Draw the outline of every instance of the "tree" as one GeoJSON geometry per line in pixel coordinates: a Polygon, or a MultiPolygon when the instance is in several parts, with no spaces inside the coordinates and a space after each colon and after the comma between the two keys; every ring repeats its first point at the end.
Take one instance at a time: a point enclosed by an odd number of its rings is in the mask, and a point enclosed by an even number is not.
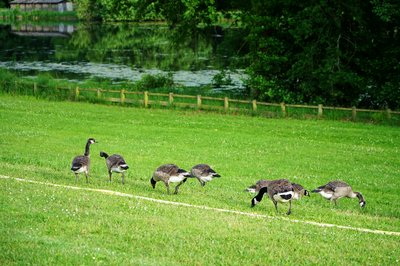
{"type": "Polygon", "coordinates": [[[399,58],[398,38],[395,34],[399,24],[393,20],[398,17],[397,12],[386,6],[381,16],[377,15],[378,5],[367,1],[350,0],[346,1],[296,1],[290,0],[280,1],[273,0],[269,1],[253,1],[251,11],[245,15],[245,23],[250,33],[248,37],[253,64],[249,68],[250,77],[249,82],[254,95],[264,100],[309,103],[320,103],[334,105],[347,106],[359,104],[368,105],[374,104],[382,107],[386,105],[393,106],[387,93],[382,93],[378,96],[377,91],[386,91],[395,92],[399,87],[399,67],[395,58],[399,58]],[[364,94],[373,98],[368,102],[360,100],[364,94]],[[390,18],[391,24],[383,19],[390,18]]]}

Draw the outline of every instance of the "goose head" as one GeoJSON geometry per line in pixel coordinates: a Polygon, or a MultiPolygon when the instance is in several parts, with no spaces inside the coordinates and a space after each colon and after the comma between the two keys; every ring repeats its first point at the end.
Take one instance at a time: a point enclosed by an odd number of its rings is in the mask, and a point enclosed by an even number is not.
{"type": "Polygon", "coordinates": [[[153,178],[153,176],[150,180],[151,186],[152,184],[153,189],[155,189],[156,183],[156,182],[153,178]]]}

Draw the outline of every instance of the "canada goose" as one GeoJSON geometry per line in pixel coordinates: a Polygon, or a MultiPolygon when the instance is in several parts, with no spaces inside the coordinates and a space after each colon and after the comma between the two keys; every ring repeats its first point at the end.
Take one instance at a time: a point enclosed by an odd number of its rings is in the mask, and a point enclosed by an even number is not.
{"type": "Polygon", "coordinates": [[[100,157],[104,157],[106,159],[106,163],[108,170],[109,176],[109,180],[111,183],[112,176],[112,172],[114,172],[121,173],[122,177],[122,184],[124,184],[124,173],[129,167],[122,156],[115,154],[108,156],[108,154],[102,151],[100,153],[100,157]]]}
{"type": "Polygon", "coordinates": [[[187,178],[191,177],[190,173],[178,167],[177,165],[173,164],[166,164],[157,168],[153,174],[152,178],[150,180],[151,184],[154,190],[157,181],[163,181],[167,189],[168,194],[170,194],[170,190],[169,187],[170,183],[174,183],[179,182],[177,186],[176,185],[174,194],[178,193],[179,186],[186,182],[187,178]]]}
{"type": "Polygon", "coordinates": [[[294,191],[293,199],[298,200],[302,197],[305,196],[311,197],[309,191],[304,189],[304,187],[299,184],[293,183],[292,184],[294,191]]]}
{"type": "Polygon", "coordinates": [[[346,183],[342,181],[334,180],[336,181],[331,181],[325,185],[321,186],[311,192],[318,193],[323,197],[328,200],[336,202],[335,203],[336,206],[337,204],[337,200],[344,197],[353,198],[357,197],[359,200],[359,206],[364,207],[366,203],[361,193],[359,192],[353,192],[351,186],[346,183]]]}
{"type": "Polygon", "coordinates": [[[88,174],[90,166],[90,145],[96,143],[95,139],[93,138],[89,138],[86,143],[85,152],[83,156],[81,155],[77,156],[73,159],[71,169],[74,173],[76,178],[76,182],[77,182],[79,173],[85,173],[87,183],[89,182],[88,178],[88,174]]]}
{"type": "Polygon", "coordinates": [[[261,201],[265,193],[268,193],[269,196],[273,203],[274,203],[276,211],[278,212],[277,203],[280,202],[284,203],[289,202],[289,208],[287,212],[287,216],[291,214],[291,202],[294,194],[294,190],[292,184],[286,179],[278,179],[280,180],[275,180],[269,181],[269,185],[260,189],[258,194],[253,198],[251,202],[251,206],[253,207],[261,201]]]}
{"type": "Polygon", "coordinates": [[[214,178],[218,178],[221,176],[213,170],[209,165],[205,164],[199,164],[192,167],[192,168],[190,172],[192,177],[196,177],[199,181],[201,185],[201,186],[205,186],[206,182],[208,182],[212,180],[214,178]]]}
{"type": "MultiPolygon", "coordinates": [[[[304,187],[299,184],[293,183],[291,183],[293,187],[294,192],[293,199],[298,200],[303,196],[310,196],[309,192],[308,191],[304,189],[304,187]]],[[[271,181],[269,180],[260,180],[256,182],[256,184],[249,187],[245,190],[245,191],[253,193],[258,193],[262,187],[268,187],[268,186],[271,181]]]]}

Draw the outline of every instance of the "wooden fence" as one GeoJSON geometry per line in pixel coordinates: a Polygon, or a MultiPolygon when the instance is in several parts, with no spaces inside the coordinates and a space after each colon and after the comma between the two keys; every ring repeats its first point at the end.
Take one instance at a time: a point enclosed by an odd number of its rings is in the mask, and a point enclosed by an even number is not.
{"type": "MultiPolygon", "coordinates": [[[[56,88],[57,91],[68,91],[67,94],[77,100],[84,99],[93,99],[114,103],[139,105],[146,108],[156,105],[167,107],[184,107],[201,110],[217,110],[225,112],[231,112],[242,111],[251,112],[255,114],[265,114],[272,116],[288,117],[293,115],[298,109],[310,110],[308,113],[304,112],[307,117],[323,118],[327,112],[331,111],[338,112],[344,112],[344,119],[355,121],[364,113],[374,114],[378,114],[380,119],[390,120],[395,116],[400,120],[400,112],[388,109],[382,110],[359,109],[355,107],[349,108],[324,106],[321,104],[315,106],[278,103],[259,102],[255,100],[243,100],[231,99],[227,97],[222,98],[197,95],[185,95],[170,93],[137,92],[127,91],[123,89],[119,90],[93,89],[77,88],[56,88]]],[[[36,83],[33,84],[33,94],[38,95],[38,87],[36,83]]],[[[19,85],[15,84],[16,88],[19,85]]]]}

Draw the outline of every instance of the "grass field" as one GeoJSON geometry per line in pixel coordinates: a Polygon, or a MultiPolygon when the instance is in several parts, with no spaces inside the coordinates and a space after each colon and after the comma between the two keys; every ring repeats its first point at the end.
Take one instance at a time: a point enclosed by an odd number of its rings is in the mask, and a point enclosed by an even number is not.
{"type": "Polygon", "coordinates": [[[50,102],[29,97],[0,95],[0,175],[12,178],[0,178],[0,265],[87,264],[122,265],[285,265],[289,264],[360,265],[394,265],[400,262],[400,236],[358,231],[333,227],[322,227],[304,222],[326,223],[354,228],[400,232],[400,131],[398,127],[381,126],[347,122],[279,119],[204,113],[193,111],[153,110],[70,102],[50,102]],[[360,209],[357,199],[341,199],[337,207],[315,194],[294,203],[289,218],[285,213],[288,206],[280,205],[276,214],[272,202],[266,199],[254,208],[250,208],[251,194],[242,190],[260,179],[287,178],[306,187],[310,190],[333,179],[341,179],[351,184],[356,191],[362,192],[367,202],[366,208],[360,209]],[[202,187],[194,178],[181,186],[179,195],[167,195],[164,185],[160,184],[153,190],[149,182],[152,172],[163,163],[174,163],[187,170],[197,163],[208,163],[223,176],[202,187]],[[99,142],[91,146],[91,183],[86,185],[84,175],[76,182],[70,168],[72,157],[83,153],[87,137],[93,137],[99,142]],[[118,176],[109,184],[104,159],[99,157],[100,150],[123,155],[130,166],[124,186],[118,176]],[[136,198],[122,197],[94,191],[72,189],[65,186],[117,191],[138,196],[268,216],[259,217],[186,206],[164,204],[136,198]],[[16,178],[61,185],[56,186],[18,181],[16,178]]]}

